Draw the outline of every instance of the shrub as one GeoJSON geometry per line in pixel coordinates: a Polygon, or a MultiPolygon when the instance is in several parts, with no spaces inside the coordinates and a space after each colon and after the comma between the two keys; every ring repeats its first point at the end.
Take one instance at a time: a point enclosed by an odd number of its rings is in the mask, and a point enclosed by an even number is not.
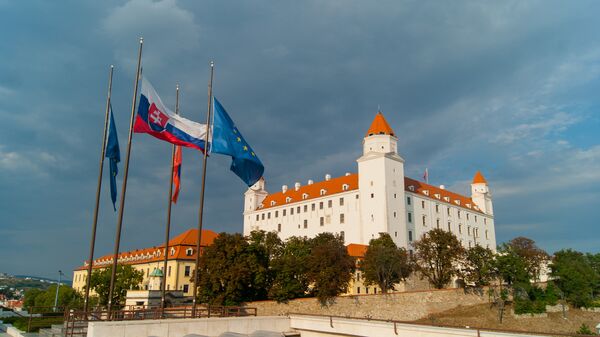
{"type": "Polygon", "coordinates": [[[580,327],[578,331],[576,332],[577,334],[588,335],[596,335],[584,322],[580,327]]]}

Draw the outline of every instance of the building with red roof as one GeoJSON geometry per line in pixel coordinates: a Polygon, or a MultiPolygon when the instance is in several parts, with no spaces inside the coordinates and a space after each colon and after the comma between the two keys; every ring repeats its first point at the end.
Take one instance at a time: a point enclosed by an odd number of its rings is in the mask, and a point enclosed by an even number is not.
{"type": "MultiPolygon", "coordinates": [[[[246,191],[244,211],[244,235],[249,234],[253,230],[277,231],[282,239],[297,236],[313,237],[322,232],[331,232],[341,235],[347,244],[367,245],[371,239],[378,237],[381,232],[389,233],[397,245],[412,251],[412,243],[432,228],[439,228],[453,232],[466,248],[478,245],[495,249],[496,245],[492,199],[487,180],[477,170],[471,185],[471,195],[467,196],[447,190],[443,185],[437,186],[404,176],[404,160],[398,153],[397,136],[381,112],[378,112],[363,139],[363,155],[357,159],[357,172],[335,177],[328,175],[321,181],[308,180],[304,185],[297,181],[291,188],[284,184],[279,192],[267,192],[265,180],[261,180],[246,191]]],[[[348,246],[353,250],[359,248],[348,246]]]]}

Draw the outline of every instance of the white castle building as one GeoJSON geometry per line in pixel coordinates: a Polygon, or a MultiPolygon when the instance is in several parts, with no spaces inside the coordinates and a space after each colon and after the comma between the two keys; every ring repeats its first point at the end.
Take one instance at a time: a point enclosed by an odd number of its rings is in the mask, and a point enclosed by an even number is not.
{"type": "Polygon", "coordinates": [[[375,117],[363,141],[363,155],[357,159],[358,173],[347,173],[343,176],[334,178],[327,174],[324,181],[316,182],[309,180],[305,186],[298,182],[291,189],[284,185],[280,192],[272,193],[267,192],[264,180],[259,181],[245,192],[244,221],[244,234],[248,235],[253,230],[277,231],[282,239],[297,236],[313,237],[322,232],[332,232],[342,236],[346,244],[353,243],[366,245],[381,232],[388,232],[397,245],[411,250],[411,243],[433,228],[441,228],[453,232],[467,248],[477,244],[495,250],[496,246],[492,200],[487,182],[479,171],[475,174],[471,187],[471,198],[447,190],[442,186],[437,187],[404,176],[404,160],[398,153],[396,136],[380,111],[375,117]]]}

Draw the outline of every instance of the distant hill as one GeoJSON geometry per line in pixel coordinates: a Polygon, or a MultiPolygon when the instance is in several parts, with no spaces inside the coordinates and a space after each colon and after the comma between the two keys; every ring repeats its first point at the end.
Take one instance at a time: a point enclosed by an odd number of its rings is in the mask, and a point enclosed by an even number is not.
{"type": "MultiPolygon", "coordinates": [[[[58,279],[52,279],[43,277],[27,275],[14,275],[13,278],[26,279],[37,280],[43,282],[52,283],[50,284],[58,283],[58,279]]],[[[61,279],[61,284],[63,284],[71,286],[72,284],[72,280],[65,279],[61,279]]]]}

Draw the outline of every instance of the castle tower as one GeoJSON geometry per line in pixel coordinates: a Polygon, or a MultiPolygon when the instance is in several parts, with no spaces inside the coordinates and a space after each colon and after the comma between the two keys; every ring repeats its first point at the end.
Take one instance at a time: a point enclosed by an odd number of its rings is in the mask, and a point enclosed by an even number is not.
{"type": "Polygon", "coordinates": [[[162,283],[163,273],[159,268],[155,268],[149,276],[148,290],[161,290],[162,286],[162,283]]]}
{"type": "Polygon", "coordinates": [[[388,232],[397,245],[406,247],[408,243],[406,221],[404,178],[404,160],[397,152],[397,138],[394,132],[385,119],[382,113],[378,112],[375,117],[363,140],[363,154],[358,160],[360,212],[361,222],[361,242],[367,242],[371,239],[379,237],[379,232],[388,232]]]}
{"type": "Polygon", "coordinates": [[[266,184],[264,178],[261,178],[245,192],[244,213],[258,209],[258,207],[266,197],[268,193],[265,188],[266,184]]]}
{"type": "Polygon", "coordinates": [[[488,184],[486,180],[479,170],[474,176],[473,181],[471,185],[471,197],[473,201],[484,213],[489,215],[493,215],[492,196],[488,184]]]}

